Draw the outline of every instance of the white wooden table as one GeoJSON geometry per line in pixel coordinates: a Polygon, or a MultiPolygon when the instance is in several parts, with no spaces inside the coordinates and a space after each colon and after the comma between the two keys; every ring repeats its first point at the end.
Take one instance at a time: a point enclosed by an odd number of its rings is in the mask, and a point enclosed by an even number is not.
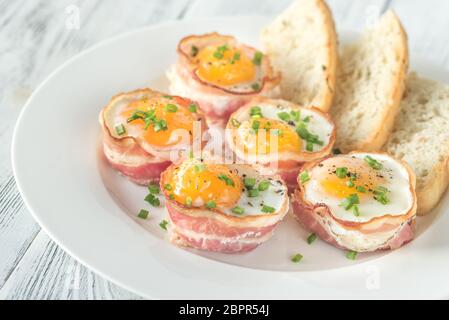
{"type": "MultiPolygon", "coordinates": [[[[14,126],[21,108],[38,84],[53,70],[69,58],[100,41],[120,33],[168,20],[187,19],[224,15],[257,14],[274,15],[287,6],[291,0],[105,0],[0,0],[0,299],[141,299],[135,295],[116,286],[82,266],[64,252],[43,232],[24,206],[15,184],[10,161],[10,146],[14,126]],[[79,11],[79,29],[75,18],[79,11]]],[[[328,0],[339,29],[361,30],[380,13],[391,7],[399,14],[409,34],[410,51],[425,56],[443,68],[449,68],[449,0],[328,0]]]]}

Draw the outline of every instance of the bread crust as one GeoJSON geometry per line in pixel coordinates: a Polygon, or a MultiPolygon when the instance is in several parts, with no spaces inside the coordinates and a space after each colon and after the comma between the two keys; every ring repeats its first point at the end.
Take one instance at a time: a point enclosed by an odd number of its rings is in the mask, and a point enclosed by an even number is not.
{"type": "MultiPolygon", "coordinates": [[[[327,39],[324,47],[323,48],[326,52],[326,62],[324,62],[325,70],[322,70],[325,76],[319,81],[320,90],[311,100],[308,104],[305,104],[294,96],[290,97],[283,95],[283,97],[305,107],[309,107],[312,106],[326,112],[328,112],[333,103],[333,100],[335,92],[337,73],[338,55],[337,34],[335,29],[335,25],[332,14],[328,6],[324,0],[296,0],[285,12],[293,10],[295,5],[299,2],[309,1],[313,3],[316,9],[316,14],[322,16],[324,21],[322,34],[325,34],[327,39]],[[323,87],[322,79],[325,79],[326,83],[323,87]]],[[[281,84],[286,81],[285,77],[282,77],[281,84]]],[[[268,43],[271,41],[265,41],[262,36],[262,42],[268,43]]],[[[280,56],[281,60],[286,56],[280,56]]],[[[271,28],[272,24],[265,29],[271,28]]],[[[277,20],[273,23],[276,25],[277,20]]],[[[285,14],[284,12],[281,17],[285,14]]],[[[291,82],[289,85],[292,86],[291,82]]]]}
{"type": "Polygon", "coordinates": [[[345,151],[359,150],[368,151],[379,151],[387,141],[390,134],[392,132],[396,117],[400,109],[400,103],[404,94],[409,63],[408,40],[407,35],[397,15],[390,9],[386,14],[392,14],[399,30],[401,41],[397,42],[397,46],[395,49],[396,54],[401,57],[401,67],[395,78],[395,86],[392,90],[389,98],[390,104],[382,110],[383,112],[376,129],[364,140],[347,148],[341,148],[345,151]]]}

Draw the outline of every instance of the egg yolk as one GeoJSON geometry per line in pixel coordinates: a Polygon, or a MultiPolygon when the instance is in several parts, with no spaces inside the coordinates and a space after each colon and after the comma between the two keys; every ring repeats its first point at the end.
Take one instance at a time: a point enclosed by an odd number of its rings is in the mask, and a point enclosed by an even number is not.
{"type": "Polygon", "coordinates": [[[142,111],[147,112],[154,110],[155,121],[145,128],[146,125],[144,119],[136,119],[127,123],[126,126],[130,126],[136,129],[141,137],[150,144],[157,146],[172,146],[182,142],[183,137],[175,135],[174,131],[181,129],[185,130],[185,134],[189,136],[190,140],[193,133],[194,122],[199,120],[198,114],[188,111],[189,101],[175,97],[173,99],[157,98],[136,100],[127,105],[124,109],[121,114],[125,119],[129,119],[136,111],[142,111]]]}
{"type": "Polygon", "coordinates": [[[203,80],[219,86],[227,86],[250,82],[254,80],[256,76],[256,67],[248,56],[238,49],[224,45],[222,46],[209,46],[205,47],[199,51],[196,57],[196,61],[198,65],[197,75],[203,80]]]}
{"type": "Polygon", "coordinates": [[[162,184],[170,184],[172,192],[172,198],[179,203],[194,206],[206,206],[208,201],[212,201],[217,207],[228,208],[233,207],[240,198],[243,186],[241,178],[225,165],[196,163],[184,163],[184,164],[172,170],[172,172],[166,176],[166,180],[162,184]]]}
{"type": "Polygon", "coordinates": [[[353,194],[357,194],[361,201],[369,196],[369,191],[374,189],[380,185],[384,184],[385,179],[380,172],[373,169],[362,159],[355,158],[351,158],[350,161],[344,161],[340,163],[335,163],[331,166],[327,166],[325,175],[327,176],[320,181],[321,186],[326,194],[330,195],[339,199],[343,199],[353,194]],[[342,178],[338,177],[336,172],[337,168],[347,168],[347,174],[342,178]]]}
{"type": "Polygon", "coordinates": [[[299,152],[301,149],[301,140],[297,133],[289,126],[280,120],[261,118],[244,121],[238,129],[236,145],[240,144],[244,149],[245,153],[256,154],[269,154],[279,152],[299,152]]]}

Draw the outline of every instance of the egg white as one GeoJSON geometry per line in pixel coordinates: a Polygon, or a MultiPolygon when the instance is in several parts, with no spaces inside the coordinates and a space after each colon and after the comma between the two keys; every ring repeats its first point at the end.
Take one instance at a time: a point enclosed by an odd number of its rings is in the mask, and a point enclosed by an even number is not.
{"type": "MultiPolygon", "coordinates": [[[[317,204],[321,203],[325,204],[336,218],[346,221],[357,222],[366,222],[374,218],[386,215],[397,216],[405,214],[413,207],[414,199],[411,189],[413,184],[410,180],[409,174],[407,170],[401,163],[385,154],[373,154],[372,157],[383,165],[382,169],[378,171],[387,177],[382,185],[390,190],[388,197],[390,201],[384,205],[374,199],[371,195],[359,204],[358,207],[360,212],[359,216],[354,215],[351,210],[346,210],[340,206],[342,199],[333,196],[326,193],[320,185],[320,180],[315,171],[319,168],[316,166],[308,172],[310,180],[304,184],[304,199],[312,203],[317,204]]],[[[363,159],[370,153],[355,153],[344,157],[353,157],[363,159]]],[[[326,160],[320,163],[325,164],[326,160]]]]}

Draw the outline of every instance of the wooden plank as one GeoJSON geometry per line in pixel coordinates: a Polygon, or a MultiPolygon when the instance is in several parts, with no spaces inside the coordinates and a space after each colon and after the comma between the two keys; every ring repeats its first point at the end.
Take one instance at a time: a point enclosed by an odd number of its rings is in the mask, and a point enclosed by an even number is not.
{"type": "Polygon", "coordinates": [[[65,253],[41,230],[24,257],[20,262],[0,292],[0,299],[65,299],[74,300],[81,299],[140,299],[139,297],[110,283],[86,268],[82,266],[75,260],[65,253]]]}
{"type": "MultiPolygon", "coordinates": [[[[50,276],[47,272],[37,274],[36,283],[25,288],[20,286],[25,283],[9,280],[18,278],[14,269],[30,245],[33,252],[41,252],[44,257],[49,246],[39,247],[40,242],[31,245],[38,232],[39,228],[23,205],[13,179],[10,161],[10,144],[14,125],[21,108],[37,85],[53,70],[69,58],[90,46],[112,36],[161,21],[176,19],[183,16],[189,4],[189,0],[175,0],[153,1],[142,0],[122,1],[92,0],[88,1],[76,0],[62,0],[16,1],[0,0],[0,56],[2,57],[0,65],[0,120],[0,175],[0,289],[6,281],[13,292],[22,292],[24,297],[30,296],[27,292],[42,282],[51,287],[61,287],[51,281],[59,281],[57,277],[50,276]],[[79,29],[72,23],[74,14],[79,13],[79,29]]],[[[99,291],[106,290],[105,294],[91,293],[91,297],[107,297],[107,291],[111,286],[83,268],[87,278],[92,278],[94,289],[99,286],[99,291]]],[[[24,274],[31,274],[35,272],[31,265],[23,265],[24,274]]],[[[68,259],[62,252],[56,251],[59,256],[55,264],[68,259]]],[[[63,102],[57,102],[56,107],[64,107],[63,102]]],[[[56,292],[51,297],[59,296],[56,292]]],[[[56,268],[52,265],[49,269],[56,268]]]]}

